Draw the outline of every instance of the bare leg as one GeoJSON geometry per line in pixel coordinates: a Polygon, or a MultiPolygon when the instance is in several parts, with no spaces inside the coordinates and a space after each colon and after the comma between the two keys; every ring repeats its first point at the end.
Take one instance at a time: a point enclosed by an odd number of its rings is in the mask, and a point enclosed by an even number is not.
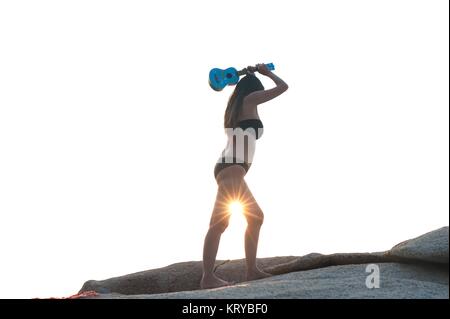
{"type": "Polygon", "coordinates": [[[254,280],[264,278],[272,276],[271,275],[259,269],[256,264],[256,257],[260,227],[248,225],[245,236],[245,244],[246,260],[247,272],[246,276],[247,280],[254,280]]]}
{"type": "Polygon", "coordinates": [[[203,275],[200,284],[201,289],[213,288],[230,285],[230,283],[217,277],[214,273],[214,267],[221,236],[227,227],[229,222],[229,213],[228,205],[231,199],[236,195],[237,183],[232,181],[228,183],[224,182],[219,185],[217,196],[212,215],[209,229],[205,237],[203,251],[203,275]]]}
{"type": "Polygon", "coordinates": [[[272,275],[267,273],[266,273],[258,268],[256,264],[256,259],[259,236],[260,230],[264,219],[264,215],[261,209],[257,203],[244,180],[244,188],[243,186],[244,194],[245,215],[248,224],[245,235],[245,244],[246,262],[247,272],[246,276],[247,280],[254,280],[269,277],[272,275]]]}
{"type": "Polygon", "coordinates": [[[258,243],[260,229],[261,228],[253,225],[248,225],[246,230],[245,237],[245,244],[246,262],[247,270],[254,270],[257,268],[256,263],[256,259],[258,243]]]}
{"type": "Polygon", "coordinates": [[[205,237],[204,243],[203,254],[203,274],[200,286],[202,289],[213,288],[229,285],[230,283],[221,279],[214,275],[213,271],[221,235],[224,230],[213,226],[209,228],[209,229],[205,237]]]}

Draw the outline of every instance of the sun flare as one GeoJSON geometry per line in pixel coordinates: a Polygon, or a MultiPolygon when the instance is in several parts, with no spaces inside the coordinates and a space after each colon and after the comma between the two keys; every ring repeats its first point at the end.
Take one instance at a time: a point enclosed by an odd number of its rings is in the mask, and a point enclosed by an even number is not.
{"type": "Polygon", "coordinates": [[[229,205],[229,210],[231,215],[234,215],[243,214],[243,205],[238,201],[232,201],[229,205]]]}

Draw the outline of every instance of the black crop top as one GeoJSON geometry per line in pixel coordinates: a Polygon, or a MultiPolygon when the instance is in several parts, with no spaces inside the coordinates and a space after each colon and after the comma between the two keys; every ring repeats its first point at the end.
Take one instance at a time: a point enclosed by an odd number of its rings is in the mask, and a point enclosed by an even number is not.
{"type": "Polygon", "coordinates": [[[259,119],[246,119],[238,122],[237,123],[236,127],[240,127],[241,129],[245,131],[248,128],[253,128],[253,129],[256,134],[256,139],[258,139],[262,136],[263,132],[263,124],[261,120],[259,119]],[[259,127],[259,131],[258,129],[259,127]]]}

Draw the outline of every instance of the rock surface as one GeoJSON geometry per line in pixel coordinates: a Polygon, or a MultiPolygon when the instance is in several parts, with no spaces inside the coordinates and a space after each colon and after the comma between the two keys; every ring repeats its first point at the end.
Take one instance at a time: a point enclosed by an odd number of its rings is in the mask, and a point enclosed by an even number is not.
{"type": "Polygon", "coordinates": [[[293,256],[265,258],[258,259],[258,265],[266,271],[272,273],[273,277],[251,282],[244,282],[245,260],[217,261],[215,271],[220,277],[238,283],[233,286],[214,289],[198,290],[202,271],[202,263],[198,261],[179,263],[162,268],[154,269],[100,281],[89,280],[85,283],[80,292],[93,290],[101,294],[93,298],[112,298],[116,299],[135,298],[237,298],[241,299],[258,298],[449,298],[448,277],[448,227],[444,227],[413,239],[402,242],[386,252],[366,253],[342,253],[327,255],[315,253],[299,257],[293,256]],[[380,288],[367,288],[366,279],[369,274],[365,268],[370,264],[377,264],[380,272],[380,288]]]}
{"type": "Polygon", "coordinates": [[[402,242],[393,247],[391,250],[387,252],[387,255],[409,260],[422,260],[426,262],[432,262],[448,264],[449,262],[449,227],[443,227],[436,230],[425,234],[416,238],[402,242]]]}
{"type": "Polygon", "coordinates": [[[234,299],[247,299],[251,298],[266,299],[276,298],[291,299],[336,299],[359,298],[386,298],[390,299],[405,298],[449,298],[448,287],[448,271],[442,267],[431,265],[427,266],[421,265],[394,263],[380,263],[379,267],[380,273],[380,288],[366,288],[366,264],[356,265],[334,266],[304,271],[300,271],[272,277],[267,279],[237,284],[231,287],[205,290],[186,291],[170,293],[143,295],[102,294],[97,298],[123,299],[127,298],[138,299],[213,299],[217,298],[234,299]]]}

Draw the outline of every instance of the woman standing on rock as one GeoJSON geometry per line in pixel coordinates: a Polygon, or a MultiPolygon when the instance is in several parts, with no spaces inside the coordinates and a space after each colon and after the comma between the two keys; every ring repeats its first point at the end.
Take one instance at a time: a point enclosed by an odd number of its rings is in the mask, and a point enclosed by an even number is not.
{"type": "Polygon", "coordinates": [[[260,138],[263,132],[263,125],[258,115],[257,106],[278,96],[288,89],[288,85],[280,78],[273,73],[263,64],[259,64],[255,67],[247,66],[247,74],[237,84],[229,99],[224,118],[224,125],[228,138],[227,145],[214,168],[214,174],[218,187],[217,195],[210,222],[210,226],[205,238],[203,252],[203,274],[200,284],[202,289],[219,287],[229,285],[230,283],[215,276],[214,271],[214,266],[221,235],[228,226],[230,214],[230,204],[236,202],[241,204],[247,223],[247,227],[245,235],[246,275],[246,280],[253,280],[271,276],[258,268],[256,264],[256,257],[259,234],[264,217],[262,210],[253,196],[244,178],[251,165],[256,144],[256,140],[260,138]],[[265,90],[260,80],[252,73],[256,71],[272,79],[277,84],[275,88],[265,90]]]}

